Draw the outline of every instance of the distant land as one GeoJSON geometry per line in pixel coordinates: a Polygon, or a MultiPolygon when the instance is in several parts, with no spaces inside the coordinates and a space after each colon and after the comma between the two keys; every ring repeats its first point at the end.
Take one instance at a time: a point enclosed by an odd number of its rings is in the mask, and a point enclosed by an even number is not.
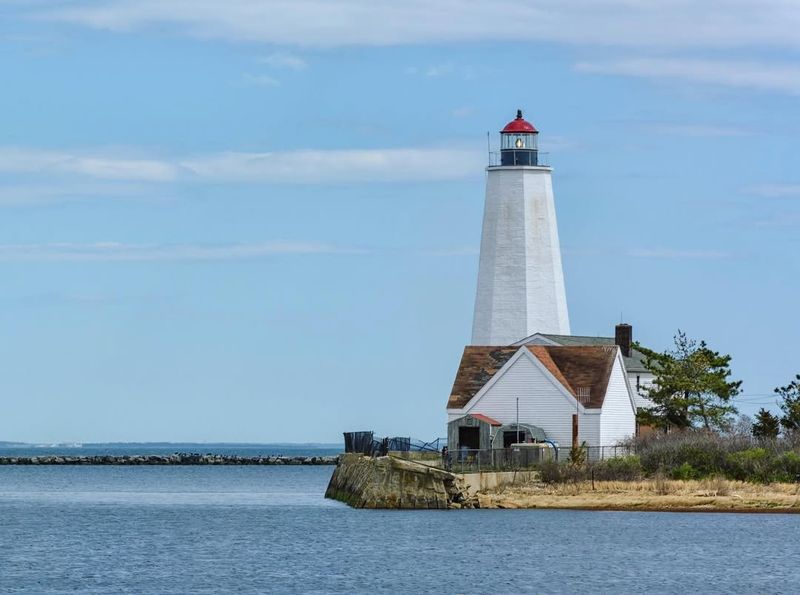
{"type": "Polygon", "coordinates": [[[79,443],[74,442],[58,443],[30,443],[6,441],[0,441],[0,455],[25,456],[68,454],[95,455],[107,454],[122,455],[167,455],[175,453],[190,453],[253,456],[263,455],[304,456],[319,456],[334,455],[343,451],[343,443],[254,443],[212,442],[129,442],[79,443]]]}

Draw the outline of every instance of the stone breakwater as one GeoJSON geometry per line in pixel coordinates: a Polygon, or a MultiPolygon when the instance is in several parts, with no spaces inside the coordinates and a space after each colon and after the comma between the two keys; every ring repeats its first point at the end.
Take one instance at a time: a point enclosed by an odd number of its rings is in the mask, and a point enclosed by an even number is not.
{"type": "Polygon", "coordinates": [[[177,453],[170,455],[98,455],[78,456],[56,455],[34,456],[0,456],[0,465],[335,465],[338,461],[339,456],[260,456],[250,457],[231,455],[184,453],[177,453]]]}

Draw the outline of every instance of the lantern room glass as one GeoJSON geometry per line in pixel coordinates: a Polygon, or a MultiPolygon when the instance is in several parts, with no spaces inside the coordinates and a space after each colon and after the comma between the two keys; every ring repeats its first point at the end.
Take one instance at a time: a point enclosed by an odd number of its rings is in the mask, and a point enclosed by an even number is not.
{"type": "Polygon", "coordinates": [[[503,133],[501,136],[501,149],[506,150],[537,150],[537,135],[532,133],[503,133]]]}

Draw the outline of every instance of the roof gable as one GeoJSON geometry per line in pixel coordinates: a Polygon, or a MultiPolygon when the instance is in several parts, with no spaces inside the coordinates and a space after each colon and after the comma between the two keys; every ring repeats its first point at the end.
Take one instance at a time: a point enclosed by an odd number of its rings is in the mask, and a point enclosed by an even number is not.
{"type": "MultiPolygon", "coordinates": [[[[612,347],[616,345],[614,337],[581,336],[573,335],[563,335],[536,333],[515,343],[516,346],[538,344],[569,346],[605,346],[612,347]]],[[[622,356],[626,371],[630,373],[651,373],[644,365],[645,354],[633,347],[629,357],[622,356]]]]}
{"type": "MultiPolygon", "coordinates": [[[[616,347],[527,345],[522,347],[533,355],[559,384],[574,398],[579,399],[586,408],[598,408],[602,407],[617,351],[616,347]],[[588,399],[583,398],[586,392],[588,392],[588,399]]],[[[495,376],[512,358],[522,348],[513,346],[502,347],[488,346],[466,346],[460,364],[447,405],[447,409],[459,409],[465,407],[495,376]]]]}
{"type": "Polygon", "coordinates": [[[581,402],[588,408],[601,408],[603,403],[616,356],[617,347],[581,346],[532,346],[527,348],[552,372],[551,365],[555,366],[560,374],[553,374],[569,391],[576,398],[581,397],[581,402]],[[546,356],[552,364],[547,363],[542,352],[546,352],[546,356]],[[587,391],[589,398],[583,398],[587,391]]]}

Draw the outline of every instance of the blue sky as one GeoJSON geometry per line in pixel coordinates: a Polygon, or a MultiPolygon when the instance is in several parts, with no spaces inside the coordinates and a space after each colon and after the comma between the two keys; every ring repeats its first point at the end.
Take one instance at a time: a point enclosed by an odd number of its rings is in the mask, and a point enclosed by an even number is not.
{"type": "Polygon", "coordinates": [[[463,346],[470,337],[483,200],[486,143],[521,107],[551,154],[571,323],[575,334],[611,334],[620,317],[633,324],[636,339],[664,350],[678,328],[733,356],[734,375],[744,381],[743,412],[775,404],[770,392],[800,371],[797,350],[800,228],[800,108],[800,5],[786,1],[553,2],[144,0],[0,1],[0,269],[0,324],[5,340],[0,343],[0,439],[34,441],[180,440],[205,441],[339,441],[342,430],[373,429],[381,433],[429,438],[444,434],[444,407],[463,346]]]}

